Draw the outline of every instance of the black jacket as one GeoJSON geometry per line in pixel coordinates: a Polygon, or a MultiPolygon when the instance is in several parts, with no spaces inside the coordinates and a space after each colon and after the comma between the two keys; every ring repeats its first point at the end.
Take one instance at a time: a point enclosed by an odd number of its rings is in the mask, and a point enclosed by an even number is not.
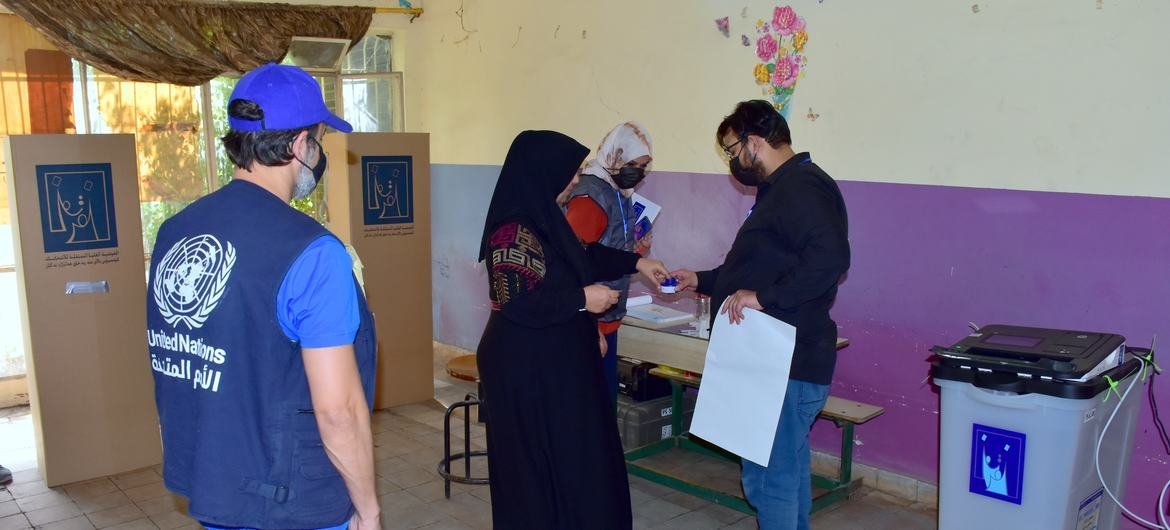
{"type": "Polygon", "coordinates": [[[835,181],[812,161],[808,153],[800,153],[788,160],[759,185],[756,202],[738,233],[722,265],[712,270],[698,273],[698,292],[711,296],[712,319],[720,317],[718,310],[726,297],[741,289],[755,290],[764,312],[797,328],[796,344],[790,375],[792,379],[819,384],[830,384],[835,365],[837,328],[829,313],[837,292],[837,285],[851,264],[846,207],[835,181]]]}

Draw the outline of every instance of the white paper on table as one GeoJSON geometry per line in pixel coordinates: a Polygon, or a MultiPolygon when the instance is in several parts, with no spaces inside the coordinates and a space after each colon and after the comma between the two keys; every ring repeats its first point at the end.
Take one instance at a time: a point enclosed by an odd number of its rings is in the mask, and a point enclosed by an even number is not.
{"type": "Polygon", "coordinates": [[[768,464],[786,391],[795,343],[796,328],[756,310],[744,309],[744,320],[738,325],[731,324],[726,315],[719,315],[712,330],[699,392],[690,432],[743,458],[763,466],[768,464]]]}
{"type": "Polygon", "coordinates": [[[684,312],[671,308],[651,303],[633,306],[627,305],[627,315],[638,319],[661,324],[686,322],[694,318],[693,314],[684,312]]]}
{"type": "Polygon", "coordinates": [[[650,304],[653,302],[651,295],[642,295],[640,296],[632,296],[628,297],[626,307],[628,308],[632,308],[650,304]]]}

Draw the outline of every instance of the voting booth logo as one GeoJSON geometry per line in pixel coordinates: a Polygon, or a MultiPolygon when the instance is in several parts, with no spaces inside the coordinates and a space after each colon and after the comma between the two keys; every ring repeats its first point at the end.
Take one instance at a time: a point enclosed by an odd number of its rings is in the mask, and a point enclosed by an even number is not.
{"type": "Polygon", "coordinates": [[[973,424],[971,456],[970,492],[1016,504],[1022,504],[1022,484],[1024,473],[1026,434],[1020,433],[977,424],[973,424]]]}
{"type": "Polygon", "coordinates": [[[365,225],[408,224],[414,222],[412,165],[412,156],[363,156],[361,160],[363,189],[363,216],[365,225]]]}
{"type": "Polygon", "coordinates": [[[40,205],[45,253],[113,248],[118,246],[113,194],[112,171],[110,163],[43,165],[35,167],[40,205]]]}

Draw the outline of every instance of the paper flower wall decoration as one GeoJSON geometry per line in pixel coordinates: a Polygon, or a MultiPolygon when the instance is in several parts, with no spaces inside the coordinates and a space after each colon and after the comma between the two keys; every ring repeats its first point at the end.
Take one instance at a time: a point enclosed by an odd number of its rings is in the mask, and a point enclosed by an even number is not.
{"type": "Polygon", "coordinates": [[[724,37],[729,37],[729,17],[724,17],[715,20],[717,28],[724,37]]]}
{"type": "MultiPolygon", "coordinates": [[[[807,62],[806,57],[803,52],[808,39],[805,21],[789,6],[779,6],[774,8],[771,21],[757,20],[756,55],[760,62],[753,68],[753,76],[756,83],[762,87],[765,98],[770,100],[775,108],[784,115],[788,115],[789,103],[798,80],[802,78],[807,62]]],[[[748,37],[744,36],[746,46],[748,37]]]]}

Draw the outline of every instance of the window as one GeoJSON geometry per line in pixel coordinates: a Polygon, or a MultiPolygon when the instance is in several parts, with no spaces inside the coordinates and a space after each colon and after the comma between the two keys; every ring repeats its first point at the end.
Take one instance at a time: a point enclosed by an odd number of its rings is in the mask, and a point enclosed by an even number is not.
{"type": "Polygon", "coordinates": [[[341,74],[389,73],[394,71],[392,61],[391,46],[392,40],[390,35],[368,35],[350,48],[341,69],[341,74]]]}
{"type": "Polygon", "coordinates": [[[75,82],[84,84],[84,89],[75,91],[83,94],[86,107],[74,110],[74,114],[83,118],[80,130],[96,134],[127,133],[135,135],[138,165],[139,196],[145,254],[151,254],[157,231],[162,222],[208,191],[206,175],[208,170],[202,125],[202,94],[200,88],[127,81],[76,62],[74,70],[81,74],[75,82]]]}
{"type": "MultiPolygon", "coordinates": [[[[29,59],[41,56],[38,52],[55,50],[53,46],[39,33],[17,16],[0,14],[0,107],[0,136],[33,133],[49,122],[55,122],[60,129],[55,132],[72,132],[69,122],[78,121],[72,115],[65,119],[61,112],[54,112],[54,119],[44,119],[50,111],[67,111],[70,105],[59,97],[51,110],[43,95],[49,95],[47,91],[41,94],[30,93],[31,78],[39,69],[42,74],[46,71],[35,63],[30,70],[29,59]],[[39,100],[41,109],[31,109],[29,104],[39,100]]],[[[0,149],[0,378],[23,376],[26,372],[25,353],[20,312],[12,232],[8,200],[8,178],[3,149],[0,149]]],[[[54,81],[69,77],[68,66],[54,73],[60,75],[54,81]]],[[[68,62],[67,58],[57,64],[65,66],[68,62]]]]}
{"type": "Polygon", "coordinates": [[[389,74],[373,74],[357,76],[342,76],[342,98],[344,102],[344,116],[354,127],[356,132],[391,132],[403,130],[401,104],[402,82],[401,75],[397,73],[389,74]]]}
{"type": "MultiPolygon", "coordinates": [[[[159,225],[195,199],[227,183],[235,172],[219,140],[227,131],[226,106],[238,77],[222,76],[198,88],[126,81],[79,62],[62,58],[59,67],[46,68],[47,61],[37,58],[29,68],[27,57],[42,57],[28,52],[53,51],[54,47],[16,16],[0,15],[0,48],[0,135],[43,132],[37,127],[56,124],[65,133],[130,133],[136,137],[140,194],[139,198],[145,253],[150,256],[159,225]],[[66,88],[57,99],[45,104],[49,92],[30,93],[33,70],[43,79],[47,72],[66,88]]],[[[393,41],[390,35],[371,34],[351,47],[338,69],[312,71],[320,84],[328,108],[351,122],[359,132],[403,131],[402,74],[395,71],[391,53],[393,41]]],[[[0,346],[0,377],[24,375],[24,353],[16,291],[15,263],[7,200],[6,168],[0,152],[0,301],[0,346]]],[[[292,203],[295,207],[325,222],[324,189],[322,185],[311,197],[292,203]]],[[[343,153],[334,153],[334,163],[342,163],[343,153]]]]}
{"type": "Polygon", "coordinates": [[[226,134],[228,128],[227,111],[227,106],[230,96],[238,81],[238,77],[221,76],[209,81],[210,103],[208,109],[211,115],[211,137],[206,140],[213,144],[216,155],[216,174],[213,179],[217,186],[222,186],[231,180],[234,172],[234,166],[228,157],[220,139],[226,134]]]}
{"type": "Polygon", "coordinates": [[[402,111],[402,74],[393,71],[392,52],[392,38],[388,35],[370,35],[355,44],[347,55],[341,70],[342,99],[344,107],[344,116],[354,127],[356,132],[392,132],[404,130],[402,111]]]}

